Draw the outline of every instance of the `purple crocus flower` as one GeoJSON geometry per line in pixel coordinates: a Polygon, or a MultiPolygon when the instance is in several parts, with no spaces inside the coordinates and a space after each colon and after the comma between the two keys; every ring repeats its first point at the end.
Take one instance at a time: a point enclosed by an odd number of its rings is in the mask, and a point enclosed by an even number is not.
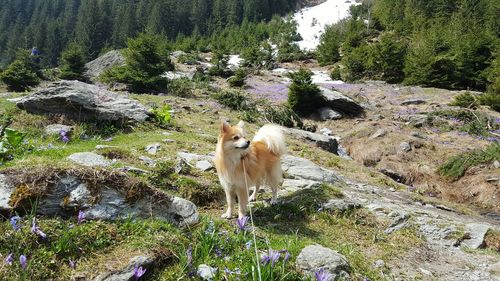
{"type": "Polygon", "coordinates": [[[12,264],[14,260],[13,253],[11,253],[6,257],[5,262],[6,264],[11,265],[12,265],[12,264]]]}
{"type": "Polygon", "coordinates": [[[291,255],[288,250],[282,249],[284,250],[280,250],[279,253],[282,254],[283,252],[284,256],[284,262],[288,261],[291,256],[291,255]]]}
{"type": "Polygon", "coordinates": [[[33,218],[32,226],[31,231],[31,232],[40,236],[40,237],[45,239],[47,236],[36,224],[35,218],[33,218]]]}
{"type": "Polygon", "coordinates": [[[76,262],[71,259],[69,259],[69,264],[70,268],[74,269],[76,266],[76,262]]]}
{"type": "Polygon", "coordinates": [[[84,213],[81,209],[78,214],[77,220],[77,224],[81,224],[85,218],[86,217],[85,212],[84,213]]]}
{"type": "Polygon", "coordinates": [[[66,130],[61,130],[60,133],[60,138],[62,142],[67,143],[71,140],[69,138],[68,132],[64,131],[66,130]]]}
{"type": "Polygon", "coordinates": [[[332,275],[325,271],[324,270],[322,267],[319,271],[315,272],[315,275],[316,281],[329,281],[332,276],[332,275]]]}
{"type": "Polygon", "coordinates": [[[250,217],[246,216],[242,218],[238,218],[236,222],[239,230],[241,231],[245,231],[246,225],[249,219],[249,218],[250,217]]]}
{"type": "Polygon", "coordinates": [[[252,245],[252,240],[249,240],[249,241],[245,243],[245,247],[248,251],[251,247],[252,245]]]}
{"type": "Polygon", "coordinates": [[[143,269],[143,267],[141,266],[135,265],[133,273],[133,276],[135,280],[138,280],[146,273],[147,269],[143,269]]]}
{"type": "Polygon", "coordinates": [[[20,226],[19,222],[21,219],[21,217],[17,216],[13,216],[15,217],[10,218],[10,223],[11,225],[14,230],[15,231],[19,231],[21,227],[21,224],[20,226]]]}
{"type": "Polygon", "coordinates": [[[25,255],[21,255],[19,259],[20,261],[21,266],[23,270],[26,270],[27,264],[27,259],[25,255]]]}
{"type": "Polygon", "coordinates": [[[268,255],[266,255],[262,256],[261,260],[261,264],[262,263],[266,265],[270,263],[271,263],[271,266],[275,266],[273,265],[278,261],[280,257],[280,251],[270,250],[268,255]]]}

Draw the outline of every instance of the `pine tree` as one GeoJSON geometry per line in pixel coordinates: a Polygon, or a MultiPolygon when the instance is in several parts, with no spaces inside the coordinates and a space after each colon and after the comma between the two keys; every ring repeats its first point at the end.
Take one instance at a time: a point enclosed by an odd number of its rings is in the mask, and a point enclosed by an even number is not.
{"type": "Polygon", "coordinates": [[[64,52],[62,53],[60,70],[61,70],[60,78],[70,80],[79,80],[84,81],[85,64],[84,53],[83,49],[75,42],[71,42],[68,46],[64,52]]]}

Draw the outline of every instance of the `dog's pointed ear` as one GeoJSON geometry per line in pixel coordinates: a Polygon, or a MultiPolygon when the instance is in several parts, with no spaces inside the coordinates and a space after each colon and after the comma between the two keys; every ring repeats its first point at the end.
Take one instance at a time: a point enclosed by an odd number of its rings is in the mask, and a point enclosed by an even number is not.
{"type": "Polygon", "coordinates": [[[220,130],[221,133],[225,133],[229,131],[230,127],[229,123],[225,120],[223,119],[221,119],[220,130]]]}
{"type": "Polygon", "coordinates": [[[244,123],[241,119],[237,125],[238,127],[243,128],[244,127],[244,123]]]}

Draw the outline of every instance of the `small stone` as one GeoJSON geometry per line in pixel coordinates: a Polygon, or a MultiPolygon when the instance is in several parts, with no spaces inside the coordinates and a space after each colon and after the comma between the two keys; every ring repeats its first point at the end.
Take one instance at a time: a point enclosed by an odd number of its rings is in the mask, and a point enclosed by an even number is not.
{"type": "Polygon", "coordinates": [[[151,144],[146,147],[145,151],[149,154],[153,155],[157,154],[157,153],[160,149],[161,145],[158,143],[153,143],[155,144],[151,144]]]}
{"type": "Polygon", "coordinates": [[[422,135],[418,132],[413,132],[412,131],[411,136],[414,137],[422,139],[425,139],[425,136],[422,135]]]}
{"type": "Polygon", "coordinates": [[[176,140],[168,139],[163,139],[162,141],[165,143],[174,143],[175,141],[176,140]]]}
{"type": "Polygon", "coordinates": [[[497,160],[496,159],[493,163],[493,167],[497,169],[500,168],[500,162],[497,160]]]}
{"type": "Polygon", "coordinates": [[[319,132],[324,135],[326,136],[330,136],[332,134],[332,130],[331,130],[327,128],[321,128],[319,132]]]}
{"type": "Polygon", "coordinates": [[[421,272],[425,275],[429,276],[433,276],[432,272],[428,270],[421,268],[419,268],[421,272]]]}
{"type": "Polygon", "coordinates": [[[401,101],[401,105],[405,106],[408,105],[414,105],[425,104],[426,102],[425,100],[419,99],[408,99],[410,100],[406,100],[402,102],[401,101]]]}
{"type": "Polygon", "coordinates": [[[217,272],[217,268],[214,268],[205,264],[202,264],[198,266],[197,274],[204,280],[211,280],[214,278],[215,278],[217,272]]]}
{"type": "Polygon", "coordinates": [[[154,167],[156,165],[156,161],[148,157],[144,156],[140,156],[139,159],[144,162],[147,166],[152,167],[154,167]]]}
{"type": "Polygon", "coordinates": [[[105,149],[118,148],[117,146],[105,145],[96,145],[95,150],[101,150],[105,149]]]}
{"type": "Polygon", "coordinates": [[[411,151],[412,147],[411,149],[411,145],[407,142],[401,142],[399,146],[401,150],[401,151],[406,152],[407,152],[411,151]]]}
{"type": "Polygon", "coordinates": [[[385,262],[382,260],[377,260],[375,261],[373,266],[376,268],[383,268],[385,266],[385,262]]]}
{"type": "Polygon", "coordinates": [[[95,167],[99,166],[102,167],[106,167],[111,165],[111,162],[104,157],[98,154],[91,152],[84,152],[80,153],[76,153],[69,156],[68,159],[69,160],[80,165],[90,167],[95,167]]]}
{"type": "Polygon", "coordinates": [[[342,114],[328,107],[323,107],[318,110],[318,115],[319,113],[320,120],[324,121],[331,120],[337,120],[342,118],[343,116],[342,114]]]}
{"type": "Polygon", "coordinates": [[[380,138],[385,136],[388,133],[383,129],[378,129],[375,133],[370,136],[370,139],[380,138]]]}
{"type": "Polygon", "coordinates": [[[202,171],[207,171],[211,170],[214,166],[209,161],[203,160],[202,161],[198,161],[196,164],[196,168],[202,171]]]}
{"type": "Polygon", "coordinates": [[[343,199],[332,199],[323,205],[323,209],[328,210],[344,212],[344,211],[353,210],[361,207],[361,205],[357,203],[347,201],[343,199]]]}
{"type": "Polygon", "coordinates": [[[332,280],[336,280],[340,276],[347,277],[351,269],[347,260],[344,256],[333,250],[319,245],[311,245],[304,248],[297,257],[296,261],[296,265],[298,269],[309,276],[314,277],[314,273],[322,268],[326,272],[332,275],[332,280]]]}

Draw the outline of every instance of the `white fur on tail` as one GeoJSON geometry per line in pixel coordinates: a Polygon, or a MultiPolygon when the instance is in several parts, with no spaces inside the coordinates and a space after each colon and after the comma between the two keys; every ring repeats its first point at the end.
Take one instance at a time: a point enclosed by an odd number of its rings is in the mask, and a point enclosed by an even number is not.
{"type": "Polygon", "coordinates": [[[265,125],[261,127],[254,137],[252,141],[261,141],[265,143],[270,151],[279,156],[280,156],[286,153],[286,146],[283,135],[281,127],[274,125],[265,125]]]}

